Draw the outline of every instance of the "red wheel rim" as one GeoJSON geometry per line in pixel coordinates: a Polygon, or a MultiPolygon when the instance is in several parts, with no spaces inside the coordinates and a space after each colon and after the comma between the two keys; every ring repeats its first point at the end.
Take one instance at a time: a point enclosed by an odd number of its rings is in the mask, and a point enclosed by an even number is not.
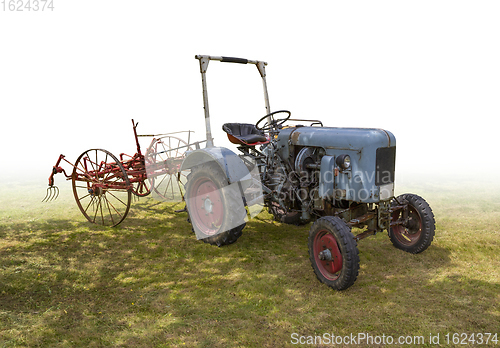
{"type": "MultiPolygon", "coordinates": [[[[402,244],[407,246],[411,246],[417,243],[421,236],[422,232],[422,221],[420,216],[416,210],[410,205],[408,205],[408,222],[407,226],[400,225],[396,225],[392,227],[393,234],[396,239],[402,244]]],[[[401,218],[402,218],[403,210],[399,210],[394,212],[392,216],[392,221],[396,221],[401,218]]]]}
{"type": "Polygon", "coordinates": [[[323,276],[329,280],[334,280],[339,279],[343,264],[342,255],[338,246],[338,244],[334,236],[328,230],[322,230],[316,234],[313,245],[313,249],[316,265],[323,276]],[[320,256],[325,253],[329,253],[327,258],[320,256]]]}
{"type": "Polygon", "coordinates": [[[219,232],[220,228],[222,225],[224,217],[224,207],[222,199],[222,193],[214,182],[208,178],[200,178],[195,182],[194,182],[192,187],[189,211],[193,222],[203,234],[211,236],[219,232]]]}

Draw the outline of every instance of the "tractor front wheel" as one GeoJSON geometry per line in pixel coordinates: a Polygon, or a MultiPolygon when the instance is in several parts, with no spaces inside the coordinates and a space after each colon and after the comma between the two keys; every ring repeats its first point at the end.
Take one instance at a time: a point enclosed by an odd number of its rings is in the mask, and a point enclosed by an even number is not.
{"type": "Polygon", "coordinates": [[[338,217],[331,216],[327,216],[319,219],[313,224],[310,230],[308,243],[310,259],[313,269],[318,279],[323,283],[336,290],[344,290],[353,285],[357,277],[359,269],[359,255],[356,241],[346,222],[338,217]]]}
{"type": "Polygon", "coordinates": [[[237,184],[228,185],[227,179],[219,165],[215,163],[206,163],[193,168],[187,178],[186,191],[185,198],[190,221],[192,225],[193,230],[198,238],[209,244],[220,246],[232,244],[242,235],[242,231],[245,226],[246,211],[243,204],[242,196],[237,184]]]}
{"type": "Polygon", "coordinates": [[[404,194],[396,198],[398,199],[392,202],[392,208],[398,207],[392,214],[392,222],[397,224],[393,225],[389,230],[389,236],[391,241],[395,247],[410,253],[416,254],[422,252],[428,248],[432,242],[435,231],[435,220],[432,210],[427,202],[420,196],[413,194],[404,194]],[[399,203],[403,204],[403,208],[398,208],[401,207],[399,203]]]}

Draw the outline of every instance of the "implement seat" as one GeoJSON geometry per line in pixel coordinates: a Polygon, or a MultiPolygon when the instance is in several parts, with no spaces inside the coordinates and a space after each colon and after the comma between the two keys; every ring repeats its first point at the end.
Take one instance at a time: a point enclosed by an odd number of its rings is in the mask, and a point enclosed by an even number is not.
{"type": "Polygon", "coordinates": [[[269,139],[265,136],[263,132],[257,129],[254,124],[238,123],[227,123],[222,126],[222,128],[227,134],[228,138],[231,143],[249,146],[252,146],[269,143],[269,139]]]}

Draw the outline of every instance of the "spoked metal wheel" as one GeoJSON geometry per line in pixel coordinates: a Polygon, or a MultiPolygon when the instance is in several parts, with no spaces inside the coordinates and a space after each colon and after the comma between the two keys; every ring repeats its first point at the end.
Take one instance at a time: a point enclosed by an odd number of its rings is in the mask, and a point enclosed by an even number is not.
{"type": "Polygon", "coordinates": [[[140,197],[144,197],[149,195],[152,191],[152,186],[154,185],[154,181],[147,178],[144,178],[144,180],[133,184],[133,192],[136,196],[140,197]]]}
{"type": "Polygon", "coordinates": [[[116,226],[126,217],[130,208],[131,198],[131,187],[125,169],[115,156],[106,150],[98,149],[91,149],[81,154],[78,158],[75,164],[72,175],[72,183],[74,196],[77,204],[82,213],[90,222],[105,226],[116,226]]]}
{"type": "Polygon", "coordinates": [[[145,159],[148,178],[154,192],[158,195],[160,199],[167,200],[181,200],[184,195],[184,186],[187,180],[187,176],[185,172],[180,172],[180,167],[185,157],[185,152],[193,149],[182,139],[172,136],[166,136],[156,139],[154,139],[146,152],[145,159]]]}

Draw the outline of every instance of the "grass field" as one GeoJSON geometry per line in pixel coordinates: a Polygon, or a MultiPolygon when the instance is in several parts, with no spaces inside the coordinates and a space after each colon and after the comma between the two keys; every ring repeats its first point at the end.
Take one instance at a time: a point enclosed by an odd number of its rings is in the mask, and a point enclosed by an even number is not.
{"type": "MultiPolygon", "coordinates": [[[[57,201],[45,204],[39,202],[45,194],[43,186],[10,185],[0,190],[0,347],[250,347],[333,346],[324,341],[313,344],[293,344],[293,337],[307,343],[308,336],[354,335],[365,333],[374,336],[410,337],[423,336],[425,346],[437,346],[429,342],[429,335],[439,336],[439,343],[444,347],[448,333],[451,347],[453,334],[500,333],[500,187],[490,188],[466,184],[419,184],[408,182],[397,186],[398,193],[413,192],[426,198],[434,210],[437,226],[434,242],[428,250],[418,255],[408,254],[394,248],[385,233],[359,241],[361,266],[357,282],[345,292],[336,292],[318,282],[309,263],[307,245],[308,228],[276,224],[266,212],[250,221],[236,244],[219,248],[197,241],[184,214],[173,211],[183,207],[147,199],[133,203],[129,217],[117,228],[105,228],[89,224],[79,212],[68,185],[61,185],[61,196],[57,201]]],[[[500,346],[491,340],[482,346],[500,346]]],[[[367,346],[366,342],[358,342],[349,346],[367,346]]]]}

